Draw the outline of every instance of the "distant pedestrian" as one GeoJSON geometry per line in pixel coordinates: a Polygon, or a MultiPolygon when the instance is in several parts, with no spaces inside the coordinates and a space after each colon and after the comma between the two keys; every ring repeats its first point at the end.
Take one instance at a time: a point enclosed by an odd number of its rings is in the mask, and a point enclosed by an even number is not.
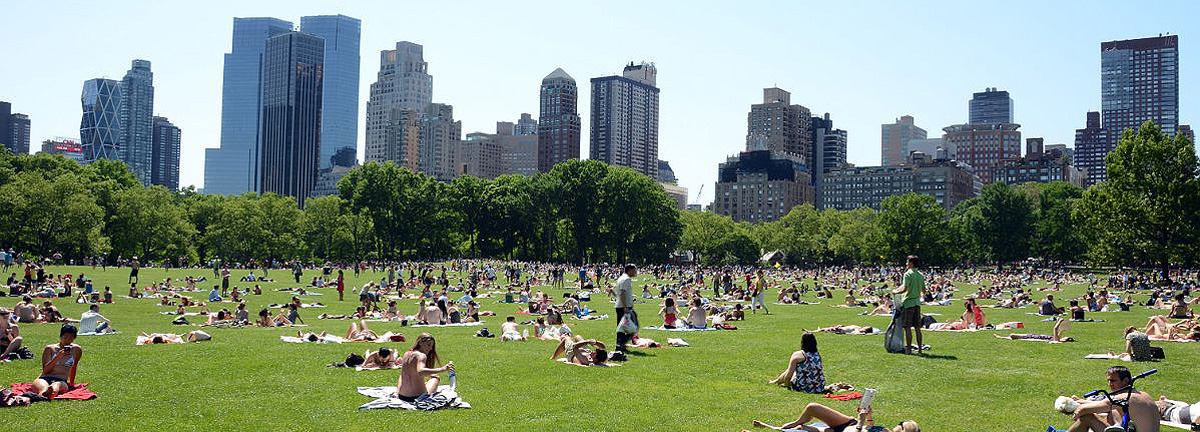
{"type": "Polygon", "coordinates": [[[920,308],[921,304],[921,296],[925,287],[924,276],[918,271],[919,259],[916,255],[909,255],[906,261],[906,271],[903,276],[901,285],[891,293],[897,297],[895,302],[898,306],[901,325],[905,333],[905,354],[911,354],[912,342],[912,333],[915,329],[917,350],[920,355],[923,351],[921,327],[922,316],[920,308]]]}
{"type": "Polygon", "coordinates": [[[626,333],[621,331],[620,327],[623,317],[627,314],[631,315],[631,320],[637,325],[637,317],[634,308],[633,285],[632,278],[637,275],[637,269],[635,265],[629,264],[624,267],[624,272],[618,279],[616,283],[616,322],[618,323],[617,340],[617,350],[621,352],[625,351],[627,342],[633,337],[634,333],[626,333]]]}

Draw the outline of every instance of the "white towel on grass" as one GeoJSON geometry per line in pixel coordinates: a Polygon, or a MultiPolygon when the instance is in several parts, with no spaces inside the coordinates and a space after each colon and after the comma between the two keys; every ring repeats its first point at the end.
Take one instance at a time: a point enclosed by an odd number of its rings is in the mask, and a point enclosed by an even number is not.
{"type": "Polygon", "coordinates": [[[661,326],[651,326],[649,327],[644,327],[641,329],[650,330],[655,330],[673,332],[683,332],[706,331],[715,331],[719,329],[710,327],[702,329],[686,328],[682,328],[668,329],[661,326]]]}
{"type": "Polygon", "coordinates": [[[358,387],[356,391],[365,396],[375,398],[375,400],[362,405],[358,408],[363,410],[372,409],[432,410],[446,408],[471,408],[470,404],[460,399],[454,389],[447,385],[443,385],[438,388],[436,393],[428,398],[423,398],[413,402],[405,401],[395,397],[396,386],[370,387],[358,387]]]}
{"type": "MultiPolygon", "coordinates": [[[[346,341],[345,339],[337,336],[327,335],[312,343],[336,343],[340,344],[346,341]]],[[[309,343],[310,341],[306,339],[294,336],[280,336],[280,340],[285,342],[292,343],[309,343]]]]}
{"type": "Polygon", "coordinates": [[[431,324],[414,324],[410,327],[458,327],[479,326],[483,324],[482,322],[471,322],[469,323],[457,323],[437,325],[431,324]]]}

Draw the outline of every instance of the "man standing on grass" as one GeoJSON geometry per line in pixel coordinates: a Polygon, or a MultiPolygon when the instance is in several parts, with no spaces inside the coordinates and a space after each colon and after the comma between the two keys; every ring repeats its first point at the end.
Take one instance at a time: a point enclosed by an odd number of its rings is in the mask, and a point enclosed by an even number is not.
{"type": "Polygon", "coordinates": [[[897,296],[896,303],[900,309],[899,315],[905,334],[905,354],[911,354],[912,340],[912,331],[916,331],[916,343],[918,354],[922,354],[923,348],[921,326],[922,315],[920,309],[920,298],[925,286],[924,277],[917,269],[919,262],[918,257],[910,254],[907,258],[906,265],[907,271],[903,274],[902,282],[898,288],[892,291],[893,295],[897,296]]]}
{"type": "Polygon", "coordinates": [[[756,313],[757,307],[760,306],[764,309],[765,314],[770,314],[768,309],[764,301],[765,295],[765,283],[764,272],[762,269],[758,269],[755,279],[753,281],[753,292],[752,309],[753,313],[756,313]]]}
{"type": "Polygon", "coordinates": [[[617,350],[624,353],[626,344],[633,335],[624,333],[620,329],[620,324],[626,313],[631,314],[631,319],[636,325],[637,321],[636,313],[634,311],[634,303],[632,279],[637,275],[637,270],[635,265],[629,264],[624,267],[624,272],[618,279],[616,283],[616,322],[618,323],[617,342],[617,350]]]}

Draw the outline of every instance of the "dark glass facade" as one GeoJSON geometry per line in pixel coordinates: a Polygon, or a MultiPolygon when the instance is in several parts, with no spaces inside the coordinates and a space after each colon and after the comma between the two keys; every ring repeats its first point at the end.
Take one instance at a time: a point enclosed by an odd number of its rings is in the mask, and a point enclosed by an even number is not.
{"type": "Polygon", "coordinates": [[[80,128],[81,143],[85,164],[100,159],[120,159],[120,145],[122,133],[119,117],[122,94],[120,83],[112,79],[95,78],[84,82],[81,100],[83,113],[80,128]]]}
{"type": "Polygon", "coordinates": [[[320,37],[301,32],[288,32],[267,39],[263,57],[260,150],[258,176],[261,192],[271,192],[296,197],[300,206],[312,192],[316,182],[320,164],[323,77],[324,41],[320,37]]]}

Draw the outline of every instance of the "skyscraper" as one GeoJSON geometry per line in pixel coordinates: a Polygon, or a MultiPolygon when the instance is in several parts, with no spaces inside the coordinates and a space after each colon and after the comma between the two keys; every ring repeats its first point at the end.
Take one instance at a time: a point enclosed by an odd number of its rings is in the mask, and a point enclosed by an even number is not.
{"type": "Polygon", "coordinates": [[[365,145],[365,161],[386,161],[388,156],[404,153],[387,147],[389,142],[396,142],[398,139],[389,139],[389,130],[394,130],[393,125],[403,120],[392,115],[405,116],[404,111],[414,111],[421,114],[432,101],[433,82],[432,77],[428,72],[428,63],[423,60],[423,47],[415,43],[403,41],[397,42],[394,50],[383,50],[380,54],[380,69],[375,83],[371,84],[367,110],[365,145]]]}
{"type": "Polygon", "coordinates": [[[453,120],[453,107],[447,104],[431,103],[427,106],[420,125],[419,165],[420,171],[440,181],[449,181],[457,177],[459,171],[455,169],[456,156],[455,151],[458,143],[461,139],[461,122],[453,120]]]}
{"type": "Polygon", "coordinates": [[[969,124],[988,124],[1013,123],[1014,117],[1013,101],[1007,91],[999,91],[995,88],[988,88],[983,92],[975,92],[969,103],[969,124]]]}
{"type": "Polygon", "coordinates": [[[152,158],[150,183],[163,186],[171,190],[178,190],[179,180],[181,134],[180,129],[171,123],[168,118],[155,116],[153,120],[152,135],[152,158]]]}
{"type": "Polygon", "coordinates": [[[263,55],[261,144],[258,175],[260,192],[271,192],[296,197],[301,208],[311,194],[317,179],[320,163],[321,144],[324,42],[319,36],[294,31],[277,35],[267,39],[263,55]]]}
{"type": "Polygon", "coordinates": [[[1147,120],[1153,120],[1166,134],[1174,136],[1179,123],[1179,76],[1178,35],[1169,35],[1148,38],[1102,42],[1101,47],[1101,65],[1102,125],[1109,130],[1109,138],[1114,146],[1124,129],[1138,127],[1147,120]]]}
{"type": "Polygon", "coordinates": [[[293,23],[273,18],[234,18],[231,52],[224,55],[220,147],[206,149],[204,187],[205,193],[233,195],[256,190],[260,128],[262,103],[262,60],[267,38],[291,31],[293,23]]]}
{"type": "Polygon", "coordinates": [[[580,158],[581,119],[578,113],[578,89],[575,80],[561,68],[557,68],[542,80],[540,90],[540,113],[536,129],[538,137],[538,171],[547,172],[555,165],[567,160],[576,160],[580,158]]]}
{"type": "Polygon", "coordinates": [[[31,130],[31,122],[28,115],[20,113],[13,113],[10,115],[8,140],[4,145],[16,154],[27,154],[30,152],[31,130]]]}
{"type": "Polygon", "coordinates": [[[909,115],[903,115],[892,124],[881,124],[881,165],[885,166],[905,164],[909,159],[908,154],[914,149],[910,149],[910,140],[927,139],[927,131],[915,125],[914,118],[909,115]]]}
{"type": "Polygon", "coordinates": [[[1091,111],[1086,114],[1086,123],[1084,128],[1075,130],[1075,148],[1074,163],[1080,169],[1085,171],[1086,177],[1085,186],[1091,186],[1107,179],[1105,159],[1112,146],[1114,140],[1110,140],[1110,130],[1101,126],[1101,112],[1091,111]]]}
{"type": "Polygon", "coordinates": [[[12,150],[10,125],[11,117],[11,103],[3,101],[0,101],[0,143],[12,150]]]}
{"type": "Polygon", "coordinates": [[[122,132],[119,118],[122,100],[122,93],[119,82],[111,79],[95,78],[84,82],[81,99],[83,113],[80,128],[81,142],[85,164],[101,159],[120,159],[120,147],[122,132]]]}
{"type": "Polygon", "coordinates": [[[813,162],[812,171],[812,181],[814,192],[814,204],[819,207],[823,204],[822,188],[826,175],[832,171],[843,168],[847,165],[848,135],[845,130],[834,129],[830,114],[826,112],[823,117],[811,116],[813,150],[811,158],[813,162]]]}
{"type": "Polygon", "coordinates": [[[320,15],[301,17],[301,31],[321,37],[325,44],[323,79],[324,87],[322,97],[321,153],[320,160],[322,175],[330,175],[332,165],[336,163],[353,165],[357,163],[356,153],[359,103],[360,42],[361,20],[343,15],[320,15]],[[350,152],[350,158],[345,157],[347,148],[350,152]],[[344,155],[336,161],[334,155],[344,155]]]}
{"type": "Polygon", "coordinates": [[[656,86],[656,68],[652,63],[631,64],[624,67],[623,76],[598,77],[591,80],[592,92],[590,159],[598,160],[612,165],[629,167],[652,178],[657,178],[658,156],[659,92],[656,86]]]}
{"type": "Polygon", "coordinates": [[[753,104],[747,118],[746,151],[767,150],[779,153],[787,153],[799,157],[804,165],[813,166],[812,153],[814,148],[810,110],[802,105],[790,103],[790,93],[780,88],[764,88],[763,93],[763,104],[753,104]]]}
{"type": "Polygon", "coordinates": [[[144,186],[152,183],[153,159],[154,96],[153,77],[150,61],[135,59],[121,82],[122,98],[119,115],[122,130],[119,148],[121,158],[144,186]]]}
{"type": "Polygon", "coordinates": [[[538,127],[537,126],[538,122],[528,113],[521,113],[520,117],[516,123],[513,135],[536,135],[538,127]]]}

